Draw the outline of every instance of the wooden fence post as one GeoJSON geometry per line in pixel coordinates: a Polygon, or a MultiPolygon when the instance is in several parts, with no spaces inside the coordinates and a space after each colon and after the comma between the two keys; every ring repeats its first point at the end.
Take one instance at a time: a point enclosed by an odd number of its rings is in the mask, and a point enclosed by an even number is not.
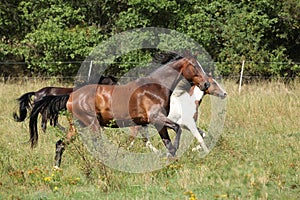
{"type": "Polygon", "coordinates": [[[88,75],[88,82],[90,79],[90,77],[92,69],[92,62],[91,60],[90,65],[88,75]]]}
{"type": "Polygon", "coordinates": [[[239,95],[241,91],[242,81],[243,74],[244,68],[245,60],[242,61],[242,66],[240,75],[239,88],[239,95]]]}

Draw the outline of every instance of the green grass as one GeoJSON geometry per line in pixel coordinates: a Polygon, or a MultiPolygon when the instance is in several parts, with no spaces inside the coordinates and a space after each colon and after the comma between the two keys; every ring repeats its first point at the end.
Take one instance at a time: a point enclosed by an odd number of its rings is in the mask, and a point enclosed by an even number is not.
{"type": "MultiPolygon", "coordinates": [[[[239,95],[237,85],[230,81],[225,81],[224,86],[228,93],[226,119],[223,132],[214,149],[205,158],[200,158],[196,152],[188,151],[177,161],[162,169],[152,172],[136,174],[122,172],[109,168],[98,162],[87,152],[79,138],[65,151],[61,170],[53,170],[54,145],[59,138],[59,130],[49,127],[46,135],[40,131],[38,147],[31,151],[29,143],[28,120],[24,123],[17,123],[13,121],[12,114],[17,108],[17,104],[14,100],[22,94],[49,85],[58,85],[53,82],[38,81],[14,84],[2,84],[0,92],[0,166],[0,199],[300,199],[300,128],[299,124],[300,114],[300,82],[295,82],[285,85],[279,82],[259,83],[244,86],[239,95]]],[[[210,97],[205,97],[201,106],[200,127],[206,127],[210,120],[210,97]]],[[[137,141],[134,148],[140,151],[148,151],[143,146],[142,141],[137,141]]],[[[161,145],[160,140],[154,137],[154,145],[161,145]]],[[[126,137],[117,142],[126,143],[126,137]]]]}

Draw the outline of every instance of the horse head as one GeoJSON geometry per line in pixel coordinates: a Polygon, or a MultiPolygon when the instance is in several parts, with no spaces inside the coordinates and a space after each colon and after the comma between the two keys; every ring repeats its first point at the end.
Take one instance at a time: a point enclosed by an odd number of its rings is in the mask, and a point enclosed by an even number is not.
{"type": "Polygon", "coordinates": [[[208,94],[219,97],[222,99],[226,98],[227,94],[226,92],[219,84],[214,78],[213,80],[211,73],[209,73],[208,78],[210,85],[210,87],[205,90],[204,93],[207,94],[208,94]]]}
{"type": "Polygon", "coordinates": [[[209,78],[198,61],[193,57],[183,57],[185,58],[181,61],[184,62],[185,62],[185,66],[182,71],[183,76],[193,85],[195,85],[199,87],[201,91],[205,91],[209,89],[210,85],[209,78]]]}

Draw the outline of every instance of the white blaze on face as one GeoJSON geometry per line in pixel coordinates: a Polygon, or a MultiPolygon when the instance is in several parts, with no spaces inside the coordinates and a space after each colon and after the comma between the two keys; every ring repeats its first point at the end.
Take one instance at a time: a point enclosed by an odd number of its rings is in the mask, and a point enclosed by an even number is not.
{"type": "Polygon", "coordinates": [[[205,73],[201,65],[198,61],[196,61],[201,70],[201,71],[204,75],[205,73]]]}

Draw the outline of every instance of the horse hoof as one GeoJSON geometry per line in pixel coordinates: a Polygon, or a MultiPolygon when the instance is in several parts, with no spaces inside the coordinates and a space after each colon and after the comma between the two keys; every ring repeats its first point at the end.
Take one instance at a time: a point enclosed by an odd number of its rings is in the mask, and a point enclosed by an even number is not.
{"type": "Polygon", "coordinates": [[[157,154],[159,151],[159,150],[154,147],[151,143],[152,142],[148,141],[146,143],[146,147],[147,147],[153,152],[157,154]]]}
{"type": "Polygon", "coordinates": [[[159,150],[155,148],[153,148],[152,151],[156,154],[160,153],[159,152],[159,150]]]}
{"type": "Polygon", "coordinates": [[[194,152],[199,150],[203,148],[199,145],[195,146],[197,147],[192,148],[193,153],[194,152]]]}
{"type": "Polygon", "coordinates": [[[58,171],[61,170],[59,166],[56,165],[53,167],[54,171],[58,171]]]}
{"type": "Polygon", "coordinates": [[[198,128],[197,127],[199,134],[200,132],[201,137],[204,138],[206,137],[206,133],[202,130],[198,128]]]}
{"type": "Polygon", "coordinates": [[[168,152],[166,156],[168,158],[170,158],[174,156],[172,154],[168,152]]]}
{"type": "Polygon", "coordinates": [[[170,154],[167,154],[167,160],[170,162],[174,162],[179,160],[177,157],[170,154]]]}

